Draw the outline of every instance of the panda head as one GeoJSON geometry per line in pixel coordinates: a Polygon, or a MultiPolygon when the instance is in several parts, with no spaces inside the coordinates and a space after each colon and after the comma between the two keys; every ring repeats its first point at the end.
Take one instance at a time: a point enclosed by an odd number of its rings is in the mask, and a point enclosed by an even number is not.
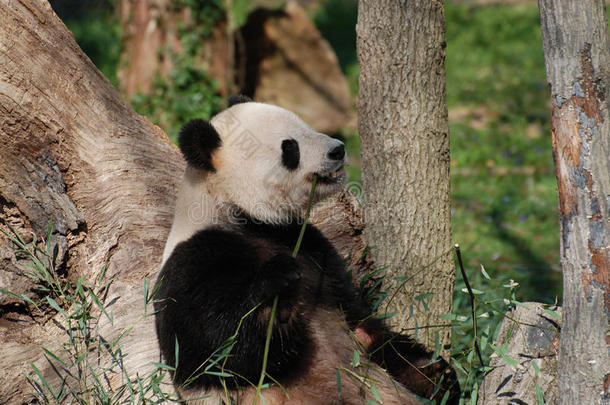
{"type": "Polygon", "coordinates": [[[204,185],[205,191],[219,202],[235,206],[251,217],[266,223],[285,223],[301,216],[307,205],[314,175],[317,179],[314,203],[341,189],[346,179],[344,168],[346,161],[344,144],[340,141],[315,131],[294,114],[280,107],[254,102],[244,96],[236,96],[229,101],[229,108],[218,114],[209,122],[197,119],[186,124],[179,136],[180,148],[188,165],[187,171],[193,171],[205,177],[204,185]]]}

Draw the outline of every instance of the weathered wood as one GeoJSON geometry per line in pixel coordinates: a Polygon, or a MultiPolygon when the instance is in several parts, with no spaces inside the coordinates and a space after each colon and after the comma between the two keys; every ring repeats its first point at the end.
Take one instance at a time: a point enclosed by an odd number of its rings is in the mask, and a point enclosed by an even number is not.
{"type": "MultiPolygon", "coordinates": [[[[106,265],[108,278],[112,279],[106,302],[112,304],[107,309],[114,314],[114,326],[104,320],[100,322],[98,333],[110,341],[132,326],[133,330],[122,342],[123,352],[127,354],[125,366],[132,374],[145,375],[159,358],[152,317],[144,315],[144,279],[155,280],[173,214],[174,196],[184,168],[184,163],[177,149],[160,129],[135,113],[78,47],[72,35],[44,0],[0,0],[0,218],[31,240],[31,234],[44,235],[50,218],[54,223],[53,243],[59,247],[56,264],[62,275],[72,280],[81,276],[92,281],[106,265]]],[[[23,374],[31,371],[29,363],[34,363],[52,382],[56,376],[42,355],[41,346],[58,353],[67,336],[54,321],[62,319],[50,312],[33,320],[11,297],[0,295],[0,404],[20,404],[27,400],[31,391],[23,374]]],[[[34,283],[24,275],[25,259],[14,252],[14,246],[0,233],[0,287],[41,300],[34,283]]],[[[118,374],[108,381],[114,388],[121,383],[122,375],[118,374]]],[[[328,223],[325,232],[333,234],[334,223],[328,223]]],[[[358,240],[359,232],[345,231],[358,240]]]]}
{"type": "MultiPolygon", "coordinates": [[[[398,328],[440,324],[437,314],[451,312],[454,278],[450,224],[449,167],[449,141],[445,86],[445,34],[443,2],[439,0],[389,1],[363,1],[359,2],[357,30],[360,67],[359,130],[362,141],[362,172],[366,242],[373,247],[371,254],[377,265],[390,265],[388,280],[401,276],[411,277],[405,287],[409,293],[401,293],[391,302],[389,311],[399,314],[392,319],[398,328]],[[429,312],[420,305],[415,311],[414,319],[409,319],[409,306],[418,304],[412,297],[426,293],[436,293],[428,300],[429,312]]],[[[450,343],[450,328],[419,330],[422,342],[434,348],[434,333],[438,331],[441,344],[450,343]]]]}
{"type": "Polygon", "coordinates": [[[494,343],[498,347],[506,345],[506,356],[518,362],[517,366],[508,364],[506,360],[496,354],[492,354],[490,365],[493,369],[487,373],[479,390],[478,405],[487,405],[538,404],[537,388],[543,397],[546,405],[557,404],[557,353],[559,342],[559,329],[561,322],[561,308],[551,308],[557,317],[545,311],[542,304],[534,302],[527,302],[507,313],[499,332],[498,337],[494,343]]]}
{"type": "MultiPolygon", "coordinates": [[[[134,332],[124,343],[130,354],[129,369],[145,372],[158,357],[151,320],[143,317],[143,279],[154,279],[172,216],[173,195],[176,191],[176,180],[184,165],[177,151],[162,131],[134,112],[77,46],[71,34],[53,12],[47,2],[36,0],[1,0],[0,5],[0,209],[2,217],[26,235],[33,233],[44,236],[49,218],[55,223],[54,240],[61,247],[57,267],[70,279],[80,276],[93,280],[107,263],[107,276],[115,279],[109,296],[121,296],[112,309],[117,315],[117,326],[102,325],[100,333],[108,339],[115,337],[127,326],[135,326],[134,332]]],[[[48,378],[53,374],[42,357],[41,345],[58,352],[65,335],[52,321],[39,325],[24,315],[6,313],[0,328],[0,403],[21,403],[31,390],[22,374],[30,371],[29,362],[37,364],[48,378]]],[[[0,236],[2,287],[37,298],[33,284],[25,281],[19,256],[15,256],[12,246],[4,236],[0,236]],[[8,276],[25,282],[3,284],[8,276]]],[[[10,304],[3,295],[4,310],[10,311],[10,304]]]]}
{"type": "Polygon", "coordinates": [[[608,353],[610,342],[610,119],[609,111],[610,56],[604,0],[539,0],[547,78],[551,87],[553,149],[558,183],[561,238],[560,243],[563,274],[563,322],[559,355],[559,385],[558,404],[610,404],[610,357],[608,353]]]}

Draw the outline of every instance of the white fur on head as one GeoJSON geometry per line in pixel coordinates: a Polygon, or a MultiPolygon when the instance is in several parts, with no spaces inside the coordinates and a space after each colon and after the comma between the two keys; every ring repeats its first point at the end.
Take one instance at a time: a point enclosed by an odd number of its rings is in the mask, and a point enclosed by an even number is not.
{"type": "MultiPolygon", "coordinates": [[[[345,160],[335,161],[328,158],[329,151],[343,143],[337,140],[315,131],[294,114],[280,107],[260,103],[248,102],[235,105],[217,115],[211,122],[223,141],[221,147],[214,152],[212,161],[217,172],[208,177],[209,188],[213,194],[227,202],[234,204],[256,219],[266,223],[286,223],[302,215],[307,204],[311,187],[311,182],[314,173],[328,174],[343,167],[345,160]],[[298,167],[291,171],[282,164],[282,142],[289,139],[297,141],[300,157],[298,167]]],[[[345,179],[344,175],[332,184],[318,183],[314,201],[318,201],[340,189],[345,179]]]]}

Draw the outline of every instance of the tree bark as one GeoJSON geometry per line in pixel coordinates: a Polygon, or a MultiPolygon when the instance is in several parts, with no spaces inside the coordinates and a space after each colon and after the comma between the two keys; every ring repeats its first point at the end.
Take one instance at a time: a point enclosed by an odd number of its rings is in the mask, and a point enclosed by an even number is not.
{"type": "MultiPolygon", "coordinates": [[[[129,101],[135,94],[150,95],[154,90],[153,85],[157,76],[168,78],[174,67],[174,58],[184,52],[180,32],[194,32],[196,23],[193,19],[194,10],[185,4],[169,0],[120,0],[119,5],[123,50],[118,72],[121,91],[129,101]]],[[[198,38],[198,50],[194,57],[198,68],[207,72],[217,81],[218,91],[223,97],[234,91],[234,61],[233,36],[227,26],[227,22],[223,19],[210,28],[209,36],[198,38]]]]}
{"type": "Polygon", "coordinates": [[[553,405],[557,403],[558,386],[557,381],[557,353],[559,342],[559,330],[561,322],[561,308],[553,308],[554,316],[547,312],[542,304],[534,302],[526,302],[510,311],[502,323],[498,336],[494,344],[499,347],[505,344],[506,348],[505,355],[514,360],[517,364],[510,364],[503,358],[493,352],[489,366],[493,369],[486,374],[479,390],[477,405],[488,405],[538,404],[537,389],[543,395],[545,405],[553,405]]]}
{"type": "Polygon", "coordinates": [[[609,354],[610,312],[610,124],[608,92],[610,88],[610,58],[604,0],[539,0],[547,78],[551,87],[552,119],[552,139],[558,184],[561,238],[560,244],[563,275],[563,317],[559,353],[559,404],[591,403],[610,404],[610,358],[609,354]]]}
{"type": "MultiPolygon", "coordinates": [[[[373,248],[371,253],[377,266],[390,265],[386,282],[394,289],[398,286],[397,277],[410,277],[405,286],[388,305],[389,311],[398,313],[392,320],[398,329],[443,323],[436,315],[451,312],[454,277],[454,268],[451,251],[449,178],[449,143],[447,110],[445,98],[445,34],[443,2],[439,0],[387,1],[360,0],[357,28],[358,54],[360,63],[359,130],[362,142],[362,169],[366,243],[373,248]],[[414,297],[433,292],[433,297],[427,300],[430,312],[414,297]],[[409,315],[411,304],[415,309],[413,319],[409,315]]],[[[434,348],[434,333],[438,331],[441,344],[450,343],[450,328],[432,329],[419,330],[419,338],[429,347],[434,348]]]]}
{"type": "MultiPolygon", "coordinates": [[[[129,352],[127,369],[143,373],[152,369],[151,359],[158,360],[152,317],[145,317],[143,303],[143,279],[155,279],[164,243],[173,214],[173,199],[184,164],[175,148],[161,130],[135,113],[78,47],[71,34],[53,12],[45,0],[0,0],[0,209],[0,215],[24,235],[45,235],[48,220],[54,223],[53,243],[60,247],[56,266],[66,278],[73,280],[81,276],[91,281],[107,266],[107,279],[113,279],[107,302],[117,300],[112,308],[117,322],[100,324],[100,334],[110,341],[132,325],[134,330],[123,343],[129,352]]],[[[54,374],[42,355],[41,345],[59,354],[66,334],[56,324],[44,318],[34,320],[22,313],[11,313],[12,302],[2,295],[3,317],[0,327],[0,403],[22,403],[31,391],[23,374],[31,371],[29,361],[38,366],[47,378],[53,380],[54,374]]],[[[3,288],[41,300],[35,291],[36,285],[23,275],[24,260],[14,252],[14,246],[2,235],[0,241],[2,264],[0,275],[3,288]]]]}
{"type": "MultiPolygon", "coordinates": [[[[122,350],[126,355],[124,367],[133,375],[145,375],[159,358],[152,316],[144,315],[144,279],[156,280],[164,244],[172,220],[175,195],[185,165],[177,149],[160,129],[135,113],[78,47],[71,34],[44,0],[0,0],[0,218],[32,242],[32,234],[45,235],[48,220],[53,219],[55,227],[51,240],[58,248],[56,266],[66,279],[74,280],[80,277],[93,281],[106,266],[106,278],[112,280],[106,299],[107,311],[114,313],[114,324],[100,321],[98,333],[111,342],[129,328],[134,328],[122,341],[122,350]]],[[[44,315],[34,318],[13,298],[0,294],[0,404],[21,404],[29,399],[31,390],[23,373],[32,373],[30,361],[52,382],[57,380],[55,373],[44,357],[41,346],[59,354],[67,337],[61,326],[61,318],[50,307],[44,315]]],[[[353,197],[345,195],[319,208],[317,218],[324,218],[326,212],[346,211],[339,222],[322,224],[322,230],[337,242],[344,257],[361,255],[357,248],[352,253],[348,240],[352,237],[357,247],[362,246],[358,217],[353,221],[353,197]]],[[[26,261],[0,232],[0,287],[29,297],[39,302],[44,299],[31,279],[25,276],[26,261]]],[[[108,381],[115,388],[124,382],[118,373],[108,381]]]]}
{"type": "Polygon", "coordinates": [[[149,95],[153,90],[152,86],[156,75],[168,76],[172,68],[172,53],[176,54],[181,52],[182,48],[178,35],[178,24],[186,22],[188,14],[186,9],[175,11],[169,10],[169,0],[121,0],[118,4],[121,24],[123,49],[118,71],[119,82],[122,93],[130,100],[137,93],[149,95]]]}

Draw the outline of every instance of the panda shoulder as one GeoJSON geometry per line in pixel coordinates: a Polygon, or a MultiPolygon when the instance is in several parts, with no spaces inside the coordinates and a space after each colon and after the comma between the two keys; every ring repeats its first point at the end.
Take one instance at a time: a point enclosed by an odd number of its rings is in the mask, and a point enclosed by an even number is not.
{"type": "Polygon", "coordinates": [[[196,233],[187,240],[178,244],[172,252],[164,266],[173,268],[180,267],[184,269],[189,267],[200,268],[204,262],[206,267],[213,266],[218,266],[225,267],[223,264],[242,261],[246,262],[255,259],[256,253],[246,238],[240,233],[217,228],[209,228],[196,233]]]}

